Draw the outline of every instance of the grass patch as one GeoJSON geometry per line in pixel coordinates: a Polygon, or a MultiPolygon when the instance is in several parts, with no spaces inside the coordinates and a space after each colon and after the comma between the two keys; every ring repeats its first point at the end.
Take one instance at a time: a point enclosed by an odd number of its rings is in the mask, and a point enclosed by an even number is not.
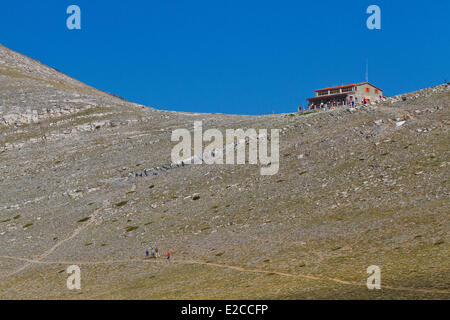
{"type": "Polygon", "coordinates": [[[115,204],[115,206],[120,207],[125,205],[129,202],[126,200],[119,202],[115,204]]]}
{"type": "Polygon", "coordinates": [[[125,229],[127,231],[125,232],[130,232],[135,230],[139,228],[138,226],[130,226],[125,229]]]}
{"type": "Polygon", "coordinates": [[[317,112],[315,111],[307,111],[305,112],[300,112],[296,114],[299,116],[303,116],[317,112]]]}

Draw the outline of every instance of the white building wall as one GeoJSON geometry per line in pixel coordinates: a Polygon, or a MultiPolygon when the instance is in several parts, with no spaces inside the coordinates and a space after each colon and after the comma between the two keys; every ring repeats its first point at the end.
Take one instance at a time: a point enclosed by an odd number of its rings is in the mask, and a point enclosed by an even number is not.
{"type": "Polygon", "coordinates": [[[372,101],[370,102],[375,102],[380,101],[383,96],[383,91],[378,89],[372,85],[370,84],[361,84],[363,85],[356,86],[354,95],[356,99],[354,100],[359,103],[364,100],[364,99],[372,101]],[[367,88],[369,91],[368,93],[366,90],[367,88]],[[378,90],[378,92],[375,91],[378,90]]]}

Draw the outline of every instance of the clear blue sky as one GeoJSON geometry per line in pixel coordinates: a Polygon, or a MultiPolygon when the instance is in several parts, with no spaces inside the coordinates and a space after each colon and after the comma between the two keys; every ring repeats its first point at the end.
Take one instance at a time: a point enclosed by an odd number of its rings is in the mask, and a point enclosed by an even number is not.
{"type": "Polygon", "coordinates": [[[258,114],[292,112],[319,88],[364,80],[366,58],[370,64],[370,81],[384,89],[386,95],[392,95],[450,81],[450,0],[354,0],[274,1],[164,0],[120,1],[78,0],[29,1],[3,1],[0,5],[0,43],[8,47],[37,59],[99,89],[120,95],[131,101],[167,110],[245,114],[258,114]],[[72,3],[81,7],[82,29],[69,31],[66,26],[66,9],[72,3]],[[382,13],[382,30],[368,30],[366,8],[373,4],[380,6],[382,13]]]}

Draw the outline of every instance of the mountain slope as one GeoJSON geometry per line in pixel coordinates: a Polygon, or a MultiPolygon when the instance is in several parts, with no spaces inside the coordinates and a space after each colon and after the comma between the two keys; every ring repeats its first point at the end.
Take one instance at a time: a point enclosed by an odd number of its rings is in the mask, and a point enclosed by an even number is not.
{"type": "Polygon", "coordinates": [[[92,88],[0,45],[0,240],[0,298],[142,298],[146,299],[203,298],[427,298],[448,299],[450,295],[448,169],[450,163],[448,142],[450,88],[447,84],[391,98],[381,104],[301,115],[248,116],[167,112],[137,105],[92,88]],[[232,128],[280,129],[280,172],[273,176],[261,176],[257,165],[208,165],[171,167],[172,131],[179,128],[193,129],[193,121],[203,121],[203,128],[227,129],[232,128]],[[366,268],[371,265],[381,266],[383,291],[369,291],[366,287],[366,268]],[[66,267],[78,263],[82,274],[82,291],[71,291],[66,288],[66,267]],[[163,254],[172,252],[173,264],[161,259],[143,260],[145,249],[156,245],[163,254]]]}

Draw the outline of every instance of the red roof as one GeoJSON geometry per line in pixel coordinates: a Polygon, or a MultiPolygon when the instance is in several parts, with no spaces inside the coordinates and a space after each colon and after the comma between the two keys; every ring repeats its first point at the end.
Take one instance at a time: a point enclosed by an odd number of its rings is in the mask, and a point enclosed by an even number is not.
{"type": "Polygon", "coordinates": [[[315,92],[319,91],[328,90],[344,88],[356,86],[366,84],[371,84],[367,82],[361,82],[363,83],[358,83],[346,85],[337,86],[333,87],[326,88],[315,90],[315,92]]]}

